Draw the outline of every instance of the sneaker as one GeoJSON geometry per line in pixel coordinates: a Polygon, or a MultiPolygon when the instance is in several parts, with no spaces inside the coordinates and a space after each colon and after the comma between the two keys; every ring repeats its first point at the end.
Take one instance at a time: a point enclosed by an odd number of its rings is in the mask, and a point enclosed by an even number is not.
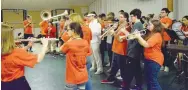
{"type": "Polygon", "coordinates": [[[96,71],[96,68],[92,67],[91,66],[90,71],[96,71]]]}
{"type": "Polygon", "coordinates": [[[120,76],[122,75],[120,75],[120,71],[119,69],[116,75],[117,77],[120,76]]]}
{"type": "Polygon", "coordinates": [[[161,71],[165,71],[163,70],[165,69],[163,65],[160,69],[161,71]]]}
{"type": "Polygon", "coordinates": [[[115,82],[113,81],[105,80],[101,80],[101,84],[113,84],[115,82]]]}
{"type": "Polygon", "coordinates": [[[110,65],[110,63],[109,63],[105,66],[109,67],[110,65]]]}
{"type": "Polygon", "coordinates": [[[165,72],[169,72],[169,67],[165,66],[164,70],[165,72]]]}
{"type": "Polygon", "coordinates": [[[115,77],[119,80],[123,80],[121,76],[119,76],[115,77]]]}
{"type": "Polygon", "coordinates": [[[97,75],[103,73],[103,70],[98,70],[94,73],[97,75]]]}

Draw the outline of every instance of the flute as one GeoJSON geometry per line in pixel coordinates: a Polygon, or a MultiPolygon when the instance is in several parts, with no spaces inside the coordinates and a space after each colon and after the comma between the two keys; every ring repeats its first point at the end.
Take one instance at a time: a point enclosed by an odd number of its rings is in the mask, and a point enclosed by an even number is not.
{"type": "MultiPolygon", "coordinates": [[[[16,43],[22,42],[26,42],[30,41],[35,42],[41,41],[41,39],[38,39],[34,38],[32,39],[23,39],[15,40],[16,43]]],[[[58,41],[60,39],[54,38],[44,38],[50,41],[58,41]]]]}

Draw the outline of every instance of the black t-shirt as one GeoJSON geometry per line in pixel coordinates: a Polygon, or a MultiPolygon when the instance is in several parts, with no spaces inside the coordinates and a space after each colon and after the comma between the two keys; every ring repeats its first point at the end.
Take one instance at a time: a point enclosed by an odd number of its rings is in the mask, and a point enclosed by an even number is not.
{"type": "MultiPolygon", "coordinates": [[[[127,57],[128,56],[135,59],[140,59],[143,54],[143,48],[139,43],[137,40],[128,40],[127,57]]],[[[135,30],[141,31],[139,30],[143,30],[143,24],[140,22],[136,22],[133,26],[132,30],[131,31],[132,34],[135,30]]]]}

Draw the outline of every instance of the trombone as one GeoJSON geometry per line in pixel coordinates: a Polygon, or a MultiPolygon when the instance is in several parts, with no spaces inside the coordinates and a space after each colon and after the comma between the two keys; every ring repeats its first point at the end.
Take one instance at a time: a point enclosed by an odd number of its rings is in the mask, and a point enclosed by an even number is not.
{"type": "Polygon", "coordinates": [[[53,16],[51,16],[51,12],[47,10],[45,10],[41,12],[40,15],[43,21],[44,20],[48,20],[55,19],[56,21],[52,23],[59,23],[58,17],[60,17],[68,15],[68,11],[66,10],[65,9],[64,13],[53,16]]]}

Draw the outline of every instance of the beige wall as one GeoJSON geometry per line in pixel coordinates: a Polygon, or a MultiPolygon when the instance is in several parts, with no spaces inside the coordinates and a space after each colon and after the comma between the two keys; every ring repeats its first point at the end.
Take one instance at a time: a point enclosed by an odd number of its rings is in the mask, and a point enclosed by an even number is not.
{"type": "MultiPolygon", "coordinates": [[[[23,11],[21,10],[20,9],[19,13],[16,13],[12,11],[3,11],[3,21],[7,21],[8,22],[16,28],[23,28],[23,11]]],[[[34,24],[34,28],[39,28],[39,24],[41,20],[42,22],[42,20],[40,16],[41,11],[40,10],[36,11],[29,11],[28,9],[27,14],[32,16],[32,19],[34,24]]],[[[88,7],[86,6],[72,6],[71,9],[74,9],[75,12],[80,14],[81,16],[83,13],[82,7],[83,8],[87,8],[88,10],[88,7]]],[[[64,10],[57,10],[57,14],[60,14],[64,12],[64,10]]]]}
{"type": "Polygon", "coordinates": [[[23,11],[20,10],[18,13],[16,13],[12,11],[5,11],[7,10],[3,11],[3,21],[6,22],[10,23],[12,25],[16,28],[20,28],[23,27],[23,23],[22,25],[23,21],[23,11]]]}
{"type": "MultiPolygon", "coordinates": [[[[3,19],[4,23],[5,21],[9,23],[15,27],[16,28],[23,28],[23,11],[21,10],[20,9],[19,13],[16,13],[12,11],[5,11],[7,10],[3,11],[3,19]]],[[[30,14],[32,17],[33,22],[34,24],[34,28],[38,28],[39,27],[39,23],[42,19],[41,20],[40,13],[42,11],[29,11],[27,12],[29,16],[30,14]]]]}

